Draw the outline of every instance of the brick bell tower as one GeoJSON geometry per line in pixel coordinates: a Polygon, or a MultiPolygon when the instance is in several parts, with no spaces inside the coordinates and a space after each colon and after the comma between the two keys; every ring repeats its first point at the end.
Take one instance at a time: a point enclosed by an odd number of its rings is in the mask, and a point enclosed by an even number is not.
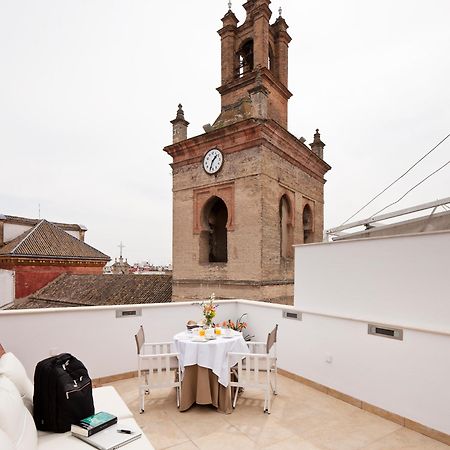
{"type": "Polygon", "coordinates": [[[173,297],[176,301],[205,298],[214,292],[217,298],[239,298],[263,300],[282,303],[292,303],[294,266],[292,245],[321,241],[323,234],[324,175],[331,167],[322,160],[324,145],[317,129],[310,147],[287,130],[288,116],[288,101],[292,94],[288,89],[288,47],[291,39],[287,31],[288,26],[281,15],[271,24],[270,0],[249,0],[244,5],[247,20],[239,26],[231,7],[222,20],[223,26],[218,32],[221,38],[221,86],[217,89],[221,96],[221,113],[212,125],[206,125],[204,134],[187,139],[187,123],[181,104],[173,122],[173,144],[163,148],[173,159],[173,297]]]}

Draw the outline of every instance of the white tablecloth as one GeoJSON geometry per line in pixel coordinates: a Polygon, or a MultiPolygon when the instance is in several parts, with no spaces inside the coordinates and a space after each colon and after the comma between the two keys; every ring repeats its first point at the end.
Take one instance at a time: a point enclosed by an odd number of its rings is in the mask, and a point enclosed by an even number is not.
{"type": "Polygon", "coordinates": [[[192,336],[185,332],[178,333],[174,337],[174,341],[177,352],[180,354],[180,364],[183,373],[184,366],[197,365],[211,369],[213,373],[217,375],[219,383],[226,387],[229,385],[229,369],[238,362],[238,358],[231,359],[231,366],[228,365],[228,352],[233,352],[248,353],[249,349],[241,333],[233,332],[232,338],[225,338],[220,335],[217,339],[204,342],[196,342],[192,341],[192,336]]]}

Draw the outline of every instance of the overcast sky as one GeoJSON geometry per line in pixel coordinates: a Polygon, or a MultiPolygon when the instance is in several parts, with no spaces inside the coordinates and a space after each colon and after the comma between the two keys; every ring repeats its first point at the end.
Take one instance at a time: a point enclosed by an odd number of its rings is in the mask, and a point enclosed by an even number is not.
{"type": "MultiPolygon", "coordinates": [[[[170,262],[172,215],[170,158],[161,149],[171,143],[171,123],[179,102],[183,103],[190,137],[203,133],[202,125],[214,122],[220,111],[220,98],[215,89],[220,85],[220,39],[216,32],[227,9],[226,0],[0,0],[0,213],[37,218],[39,203],[42,219],[87,225],[87,242],[114,258],[121,240],[125,243],[124,255],[131,261],[170,262]]],[[[289,131],[311,143],[315,129],[319,127],[326,146],[324,159],[333,167],[327,176],[325,195],[325,228],[339,225],[450,132],[450,0],[277,0],[272,2],[273,21],[281,4],[292,40],[290,47],[289,89],[294,93],[289,105],[289,131]]],[[[410,174],[357,217],[364,219],[401,196],[405,191],[450,159],[450,138],[410,174]]],[[[390,210],[450,196],[450,164],[390,210]]],[[[241,22],[244,18],[243,1],[233,1],[233,10],[241,22]]]]}

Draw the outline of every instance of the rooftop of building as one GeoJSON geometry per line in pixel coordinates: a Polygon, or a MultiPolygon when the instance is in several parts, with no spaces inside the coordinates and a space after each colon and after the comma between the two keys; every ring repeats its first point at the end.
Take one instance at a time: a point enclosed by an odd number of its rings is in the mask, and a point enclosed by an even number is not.
{"type": "Polygon", "coordinates": [[[69,234],[60,227],[43,219],[36,224],[17,237],[3,245],[0,249],[0,256],[35,258],[47,258],[92,260],[108,262],[110,257],[82,241],[69,234]]]}
{"type": "Polygon", "coordinates": [[[172,275],[164,275],[142,276],[130,274],[118,275],[111,274],[91,275],[62,274],[57,279],[22,301],[17,302],[11,309],[24,309],[84,306],[117,305],[160,303],[171,302],[172,292],[172,275]]]}

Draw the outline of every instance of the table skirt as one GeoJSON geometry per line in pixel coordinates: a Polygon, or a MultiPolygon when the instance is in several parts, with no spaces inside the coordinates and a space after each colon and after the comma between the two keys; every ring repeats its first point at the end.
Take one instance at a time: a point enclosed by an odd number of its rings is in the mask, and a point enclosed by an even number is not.
{"type": "Polygon", "coordinates": [[[201,405],[205,405],[212,404],[218,411],[229,415],[232,411],[231,386],[225,387],[218,382],[218,377],[210,369],[196,365],[184,367],[184,373],[182,383],[180,406],[180,411],[186,411],[195,403],[201,405]]]}

